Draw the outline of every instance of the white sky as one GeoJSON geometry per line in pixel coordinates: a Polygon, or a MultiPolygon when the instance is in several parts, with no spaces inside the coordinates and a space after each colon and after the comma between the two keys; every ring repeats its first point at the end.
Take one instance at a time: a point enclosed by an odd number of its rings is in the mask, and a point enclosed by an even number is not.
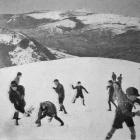
{"type": "Polygon", "coordinates": [[[0,0],[0,13],[20,13],[27,12],[35,10],[57,10],[62,9],[60,10],[75,9],[79,9],[81,8],[90,9],[95,12],[104,13],[114,13],[126,15],[131,16],[135,16],[140,17],[140,0],[0,0]]]}

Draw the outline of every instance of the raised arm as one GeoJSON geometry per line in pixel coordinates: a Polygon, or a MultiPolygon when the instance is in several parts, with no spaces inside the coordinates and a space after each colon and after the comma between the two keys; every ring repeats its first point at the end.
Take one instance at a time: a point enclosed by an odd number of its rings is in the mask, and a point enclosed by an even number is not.
{"type": "Polygon", "coordinates": [[[76,87],[72,85],[72,88],[75,89],[76,89],[76,87]]]}

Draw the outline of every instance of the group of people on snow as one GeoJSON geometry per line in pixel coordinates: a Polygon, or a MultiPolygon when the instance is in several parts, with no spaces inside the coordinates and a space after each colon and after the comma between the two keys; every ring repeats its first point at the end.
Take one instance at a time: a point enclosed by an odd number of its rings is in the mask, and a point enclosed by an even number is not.
{"type": "Polygon", "coordinates": [[[116,110],[114,120],[111,129],[108,133],[105,139],[106,140],[110,140],[117,129],[123,128],[123,123],[125,122],[131,133],[131,140],[135,140],[136,138],[135,123],[134,125],[133,117],[138,116],[140,116],[140,111],[133,112],[133,110],[132,110],[135,104],[136,103],[140,105],[140,99],[138,97],[140,96],[138,90],[134,87],[130,87],[126,89],[126,94],[122,89],[122,74],[117,78],[116,74],[113,71],[112,76],[112,80],[109,80],[108,83],[107,90],[108,88],[109,97],[108,101],[109,107],[109,111],[111,111],[111,103],[115,106],[116,110]],[[117,104],[115,102],[116,100],[117,104]]]}
{"type": "MultiPolygon", "coordinates": [[[[133,117],[138,116],[140,116],[140,111],[137,111],[133,112],[133,108],[135,103],[139,104],[140,106],[140,100],[138,97],[140,96],[138,90],[134,87],[130,87],[126,89],[126,92],[123,91],[122,86],[122,74],[121,74],[117,77],[115,73],[113,71],[112,75],[112,79],[108,81],[108,85],[107,88],[109,95],[108,101],[109,109],[107,110],[111,111],[112,110],[111,105],[111,103],[115,106],[116,110],[114,120],[111,129],[107,134],[105,140],[110,140],[117,129],[123,128],[123,123],[125,122],[131,133],[131,140],[135,140],[136,138],[135,123],[134,125],[133,117]]],[[[25,111],[25,107],[26,103],[24,98],[25,96],[25,90],[24,86],[20,85],[20,79],[23,73],[19,72],[18,71],[16,78],[11,82],[9,92],[9,97],[10,101],[14,104],[15,110],[16,110],[14,114],[13,119],[15,119],[16,125],[19,125],[18,120],[20,119],[19,116],[19,112],[25,114],[28,118],[34,108],[32,108],[29,110],[25,111]]],[[[45,101],[40,103],[37,120],[35,122],[39,128],[41,125],[41,121],[44,117],[48,116],[50,122],[53,118],[56,119],[63,127],[64,123],[62,119],[58,117],[57,112],[56,106],[50,101],[45,101]]],[[[53,87],[53,88],[58,95],[58,100],[60,107],[59,111],[63,111],[65,115],[67,112],[65,106],[64,107],[65,91],[63,85],[60,83],[58,79],[54,80],[55,87],[53,87]]],[[[87,94],[88,92],[82,85],[80,81],[78,81],[76,86],[72,85],[72,89],[75,89],[77,92],[74,98],[73,103],[75,103],[76,99],[80,97],[82,100],[83,105],[85,105],[85,101],[83,93],[83,89],[87,94]]]]}
{"type": "MultiPolygon", "coordinates": [[[[9,98],[12,104],[13,102],[15,109],[16,110],[14,114],[13,119],[15,119],[15,124],[18,125],[19,125],[19,112],[24,114],[28,117],[29,117],[34,108],[33,107],[26,111],[25,111],[24,107],[25,108],[26,103],[24,98],[25,94],[25,89],[22,85],[18,84],[20,83],[20,79],[22,75],[22,73],[20,72],[18,72],[16,78],[11,82],[9,92],[9,98]]],[[[40,125],[41,127],[41,119],[42,119],[47,116],[50,117],[50,121],[54,118],[61,123],[61,127],[62,125],[63,127],[64,123],[57,115],[57,113],[56,106],[50,101],[43,101],[45,102],[41,102],[40,105],[38,113],[38,117],[36,121],[35,122],[39,128],[40,125]]],[[[58,100],[60,107],[59,111],[63,111],[65,115],[67,112],[63,103],[64,103],[65,95],[65,91],[63,85],[58,81],[60,80],[56,79],[54,81],[55,87],[53,87],[53,88],[58,95],[58,100]]],[[[80,97],[81,97],[83,104],[84,105],[85,105],[84,94],[83,96],[83,91],[84,89],[87,94],[89,92],[82,86],[80,81],[78,81],[76,86],[73,86],[72,84],[72,88],[77,90],[76,97],[75,95],[73,103],[75,103],[76,99],[80,97]]]]}

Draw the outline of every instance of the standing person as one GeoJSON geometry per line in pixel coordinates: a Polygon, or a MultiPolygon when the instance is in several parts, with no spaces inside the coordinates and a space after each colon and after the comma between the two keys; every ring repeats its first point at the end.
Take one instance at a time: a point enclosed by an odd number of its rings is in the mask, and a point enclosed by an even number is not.
{"type": "Polygon", "coordinates": [[[38,118],[35,123],[36,123],[39,128],[41,125],[41,119],[42,119],[47,116],[51,117],[50,118],[49,121],[50,121],[54,118],[61,123],[61,127],[62,125],[63,127],[64,123],[57,115],[57,111],[55,106],[52,102],[48,101],[47,101],[40,103],[40,106],[38,114],[38,118]]]}
{"type": "Polygon", "coordinates": [[[134,112],[132,112],[132,109],[135,103],[138,103],[140,106],[140,99],[136,98],[140,95],[139,94],[137,89],[133,87],[129,87],[126,91],[126,94],[124,94],[118,82],[116,82],[115,84],[114,82],[114,87],[115,93],[117,97],[118,102],[118,106],[116,110],[114,121],[111,129],[108,133],[106,137],[106,140],[110,140],[117,129],[123,128],[122,124],[125,122],[130,131],[131,135],[131,140],[135,140],[136,138],[136,134],[134,126],[135,126],[133,119],[133,117],[138,116],[140,116],[140,111],[134,112]]]}
{"type": "Polygon", "coordinates": [[[19,112],[24,114],[24,113],[28,116],[30,115],[24,111],[26,110],[24,109],[26,104],[24,98],[25,94],[25,90],[24,87],[20,85],[21,86],[17,85],[18,84],[14,81],[12,81],[10,85],[9,95],[9,99],[14,106],[16,110],[14,114],[13,119],[15,119],[15,124],[18,125],[19,125],[18,120],[20,119],[19,116],[19,112]]]}
{"type": "Polygon", "coordinates": [[[63,104],[65,97],[65,93],[63,85],[62,85],[57,78],[56,80],[55,78],[54,83],[56,87],[53,87],[53,88],[56,92],[58,95],[58,99],[60,107],[60,110],[58,111],[64,111],[65,114],[67,114],[67,112],[63,104]]]}
{"type": "Polygon", "coordinates": [[[13,81],[14,81],[18,84],[16,85],[19,85],[21,76],[22,76],[22,73],[20,72],[18,72],[17,75],[13,81]]]}
{"type": "Polygon", "coordinates": [[[109,79],[107,88],[109,96],[108,101],[109,107],[108,111],[111,111],[111,102],[117,109],[117,106],[114,101],[113,97],[114,93],[113,81],[111,79],[110,81],[109,79]]]}
{"type": "Polygon", "coordinates": [[[78,83],[77,81],[77,86],[73,86],[72,84],[72,88],[77,90],[76,96],[75,97],[73,103],[75,103],[76,99],[80,97],[82,98],[82,102],[85,107],[85,101],[83,93],[83,89],[87,94],[89,92],[86,90],[87,89],[82,86],[80,80],[78,83]]]}
{"type": "Polygon", "coordinates": [[[121,73],[117,79],[117,80],[121,86],[122,84],[122,75],[121,73]]]}
{"type": "Polygon", "coordinates": [[[113,82],[115,82],[117,77],[115,73],[113,71],[112,74],[112,78],[113,82]]]}

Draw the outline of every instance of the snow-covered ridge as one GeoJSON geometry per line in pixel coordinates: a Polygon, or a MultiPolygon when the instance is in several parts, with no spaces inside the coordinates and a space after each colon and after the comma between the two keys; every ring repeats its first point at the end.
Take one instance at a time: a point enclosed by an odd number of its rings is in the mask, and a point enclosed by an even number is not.
{"type": "MultiPolygon", "coordinates": [[[[140,28],[140,18],[135,17],[131,17],[119,15],[113,14],[99,14],[93,13],[89,11],[83,10],[77,10],[73,11],[54,11],[50,11],[46,13],[41,13],[31,14],[28,16],[33,16],[33,17],[38,19],[39,18],[50,18],[58,20],[58,21],[55,22],[51,24],[52,23],[44,25],[39,29],[56,28],[58,27],[56,26],[60,26],[73,28],[75,27],[73,21],[70,21],[72,20],[68,18],[72,16],[75,17],[84,24],[87,25],[88,25],[89,29],[99,28],[106,29],[111,29],[116,33],[122,33],[126,31],[127,29],[125,28],[130,27],[135,28],[139,30],[140,28]]],[[[58,31],[59,33],[59,30],[58,31]]]]}
{"type": "Polygon", "coordinates": [[[27,15],[37,19],[47,18],[48,19],[60,20],[64,18],[64,17],[61,16],[62,11],[46,11],[48,12],[37,13],[27,14],[27,15]]]}

